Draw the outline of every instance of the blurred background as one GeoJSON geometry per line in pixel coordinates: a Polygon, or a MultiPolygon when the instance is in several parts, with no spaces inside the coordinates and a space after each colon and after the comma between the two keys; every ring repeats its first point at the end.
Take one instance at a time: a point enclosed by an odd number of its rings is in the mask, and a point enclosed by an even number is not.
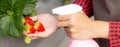
{"type": "MultiPolygon", "coordinates": [[[[70,40],[66,35],[62,27],[61,29],[60,29],[53,34],[47,38],[42,38],[35,40],[32,41],[32,43],[27,45],[28,44],[25,44],[23,40],[24,40],[22,36],[22,38],[19,38],[15,39],[17,38],[13,39],[15,38],[5,37],[0,39],[0,47],[67,47],[69,43],[70,40]]],[[[37,14],[50,13],[52,14],[52,12],[51,12],[53,8],[64,5],[64,0],[37,0],[37,4],[36,8],[37,14]]],[[[74,0],[70,0],[70,3],[73,3],[74,0]]]]}

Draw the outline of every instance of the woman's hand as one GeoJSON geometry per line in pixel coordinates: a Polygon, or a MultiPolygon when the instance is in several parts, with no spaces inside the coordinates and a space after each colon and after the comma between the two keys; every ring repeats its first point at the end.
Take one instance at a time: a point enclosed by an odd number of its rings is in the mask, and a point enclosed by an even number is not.
{"type": "Polygon", "coordinates": [[[41,37],[47,37],[51,35],[52,33],[56,31],[57,27],[57,19],[53,16],[49,14],[42,14],[38,15],[30,18],[34,21],[37,21],[42,23],[45,29],[45,31],[41,32],[36,31],[36,32],[32,34],[27,34],[24,30],[24,35],[25,35],[31,38],[32,39],[37,39],[41,37]]]}
{"type": "Polygon", "coordinates": [[[108,34],[109,26],[108,22],[100,21],[95,21],[88,18],[86,14],[82,11],[79,12],[74,14],[70,14],[63,16],[58,16],[58,22],[59,20],[58,25],[60,27],[64,27],[66,32],[68,36],[74,39],[84,39],[99,38],[108,38],[108,34]]]}

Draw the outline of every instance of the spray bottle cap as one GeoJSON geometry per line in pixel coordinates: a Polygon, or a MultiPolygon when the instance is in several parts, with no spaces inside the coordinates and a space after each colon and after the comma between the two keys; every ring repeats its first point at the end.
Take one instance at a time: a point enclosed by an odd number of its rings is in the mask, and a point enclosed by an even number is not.
{"type": "Polygon", "coordinates": [[[62,6],[52,9],[52,13],[54,14],[63,15],[70,14],[78,12],[82,10],[82,7],[78,5],[74,4],[68,4],[70,5],[66,5],[62,6]]]}

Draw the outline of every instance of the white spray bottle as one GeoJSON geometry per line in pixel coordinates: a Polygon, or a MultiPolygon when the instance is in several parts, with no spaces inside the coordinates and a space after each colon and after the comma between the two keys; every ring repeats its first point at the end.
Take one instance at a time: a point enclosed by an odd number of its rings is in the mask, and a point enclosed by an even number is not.
{"type": "MultiPolygon", "coordinates": [[[[82,11],[82,7],[78,5],[74,4],[70,4],[68,5],[62,6],[55,8],[52,10],[53,14],[64,15],[75,13],[80,12],[78,11],[82,11]]],[[[100,46],[96,43],[97,42],[92,39],[84,40],[79,40],[71,39],[71,41],[68,47],[98,47],[100,46]]]]}

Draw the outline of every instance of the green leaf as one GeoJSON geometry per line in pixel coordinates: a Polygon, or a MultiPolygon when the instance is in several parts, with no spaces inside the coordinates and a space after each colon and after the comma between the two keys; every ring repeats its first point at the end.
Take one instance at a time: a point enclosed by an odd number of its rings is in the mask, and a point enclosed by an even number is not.
{"type": "Polygon", "coordinates": [[[32,1],[27,0],[26,3],[23,13],[25,15],[30,15],[28,14],[32,13],[33,10],[35,10],[36,2],[36,0],[30,0],[32,1]]]}
{"type": "Polygon", "coordinates": [[[11,37],[18,38],[16,37],[21,37],[23,32],[23,25],[21,21],[21,17],[19,16],[14,16],[12,17],[8,16],[4,16],[6,17],[2,17],[0,21],[1,22],[0,25],[1,29],[3,29],[4,33],[5,34],[11,37]]]}
{"type": "Polygon", "coordinates": [[[5,16],[1,18],[0,21],[0,27],[2,31],[2,34],[6,34],[7,32],[8,30],[9,32],[9,26],[10,20],[9,16],[5,16]]]}
{"type": "Polygon", "coordinates": [[[5,14],[7,10],[10,10],[11,6],[10,2],[12,1],[6,0],[0,0],[0,14],[5,14]]]}
{"type": "Polygon", "coordinates": [[[15,15],[21,15],[23,12],[25,5],[25,4],[24,0],[16,0],[12,2],[13,4],[11,10],[12,11],[13,11],[15,15]]]}
{"type": "MultiPolygon", "coordinates": [[[[33,11],[34,9],[35,11],[36,1],[37,0],[0,0],[0,32],[3,32],[3,33],[4,34],[9,36],[12,37],[21,37],[23,32],[23,28],[24,29],[22,21],[21,22],[22,17],[25,17],[22,15],[30,15],[33,11]]],[[[0,36],[2,34],[2,33],[1,33],[0,36]]]]}
{"type": "Polygon", "coordinates": [[[23,17],[19,16],[12,16],[14,17],[10,18],[9,29],[9,31],[7,33],[8,35],[15,38],[20,37],[21,37],[23,33],[23,28],[24,30],[23,25],[21,19],[23,17]]]}
{"type": "Polygon", "coordinates": [[[1,11],[0,9],[0,14],[7,14],[7,11],[10,11],[14,13],[14,15],[23,15],[21,14],[27,15],[31,13],[35,8],[36,4],[36,0],[0,0],[0,7],[1,11]]]}
{"type": "Polygon", "coordinates": [[[0,29],[0,38],[4,36],[5,35],[1,28],[0,29]]]}
{"type": "Polygon", "coordinates": [[[34,10],[33,10],[30,15],[31,16],[36,16],[37,14],[38,13],[34,10]]]}
{"type": "MultiPolygon", "coordinates": [[[[0,26],[0,38],[4,36],[5,34],[3,31],[3,30],[0,26]]],[[[0,23],[0,25],[1,25],[1,24],[0,23]]]]}
{"type": "Polygon", "coordinates": [[[0,0],[0,7],[1,11],[0,9],[0,14],[5,13],[7,14],[7,10],[8,11],[14,12],[15,15],[21,15],[23,12],[23,10],[26,4],[25,5],[26,1],[27,0],[0,0]]]}

